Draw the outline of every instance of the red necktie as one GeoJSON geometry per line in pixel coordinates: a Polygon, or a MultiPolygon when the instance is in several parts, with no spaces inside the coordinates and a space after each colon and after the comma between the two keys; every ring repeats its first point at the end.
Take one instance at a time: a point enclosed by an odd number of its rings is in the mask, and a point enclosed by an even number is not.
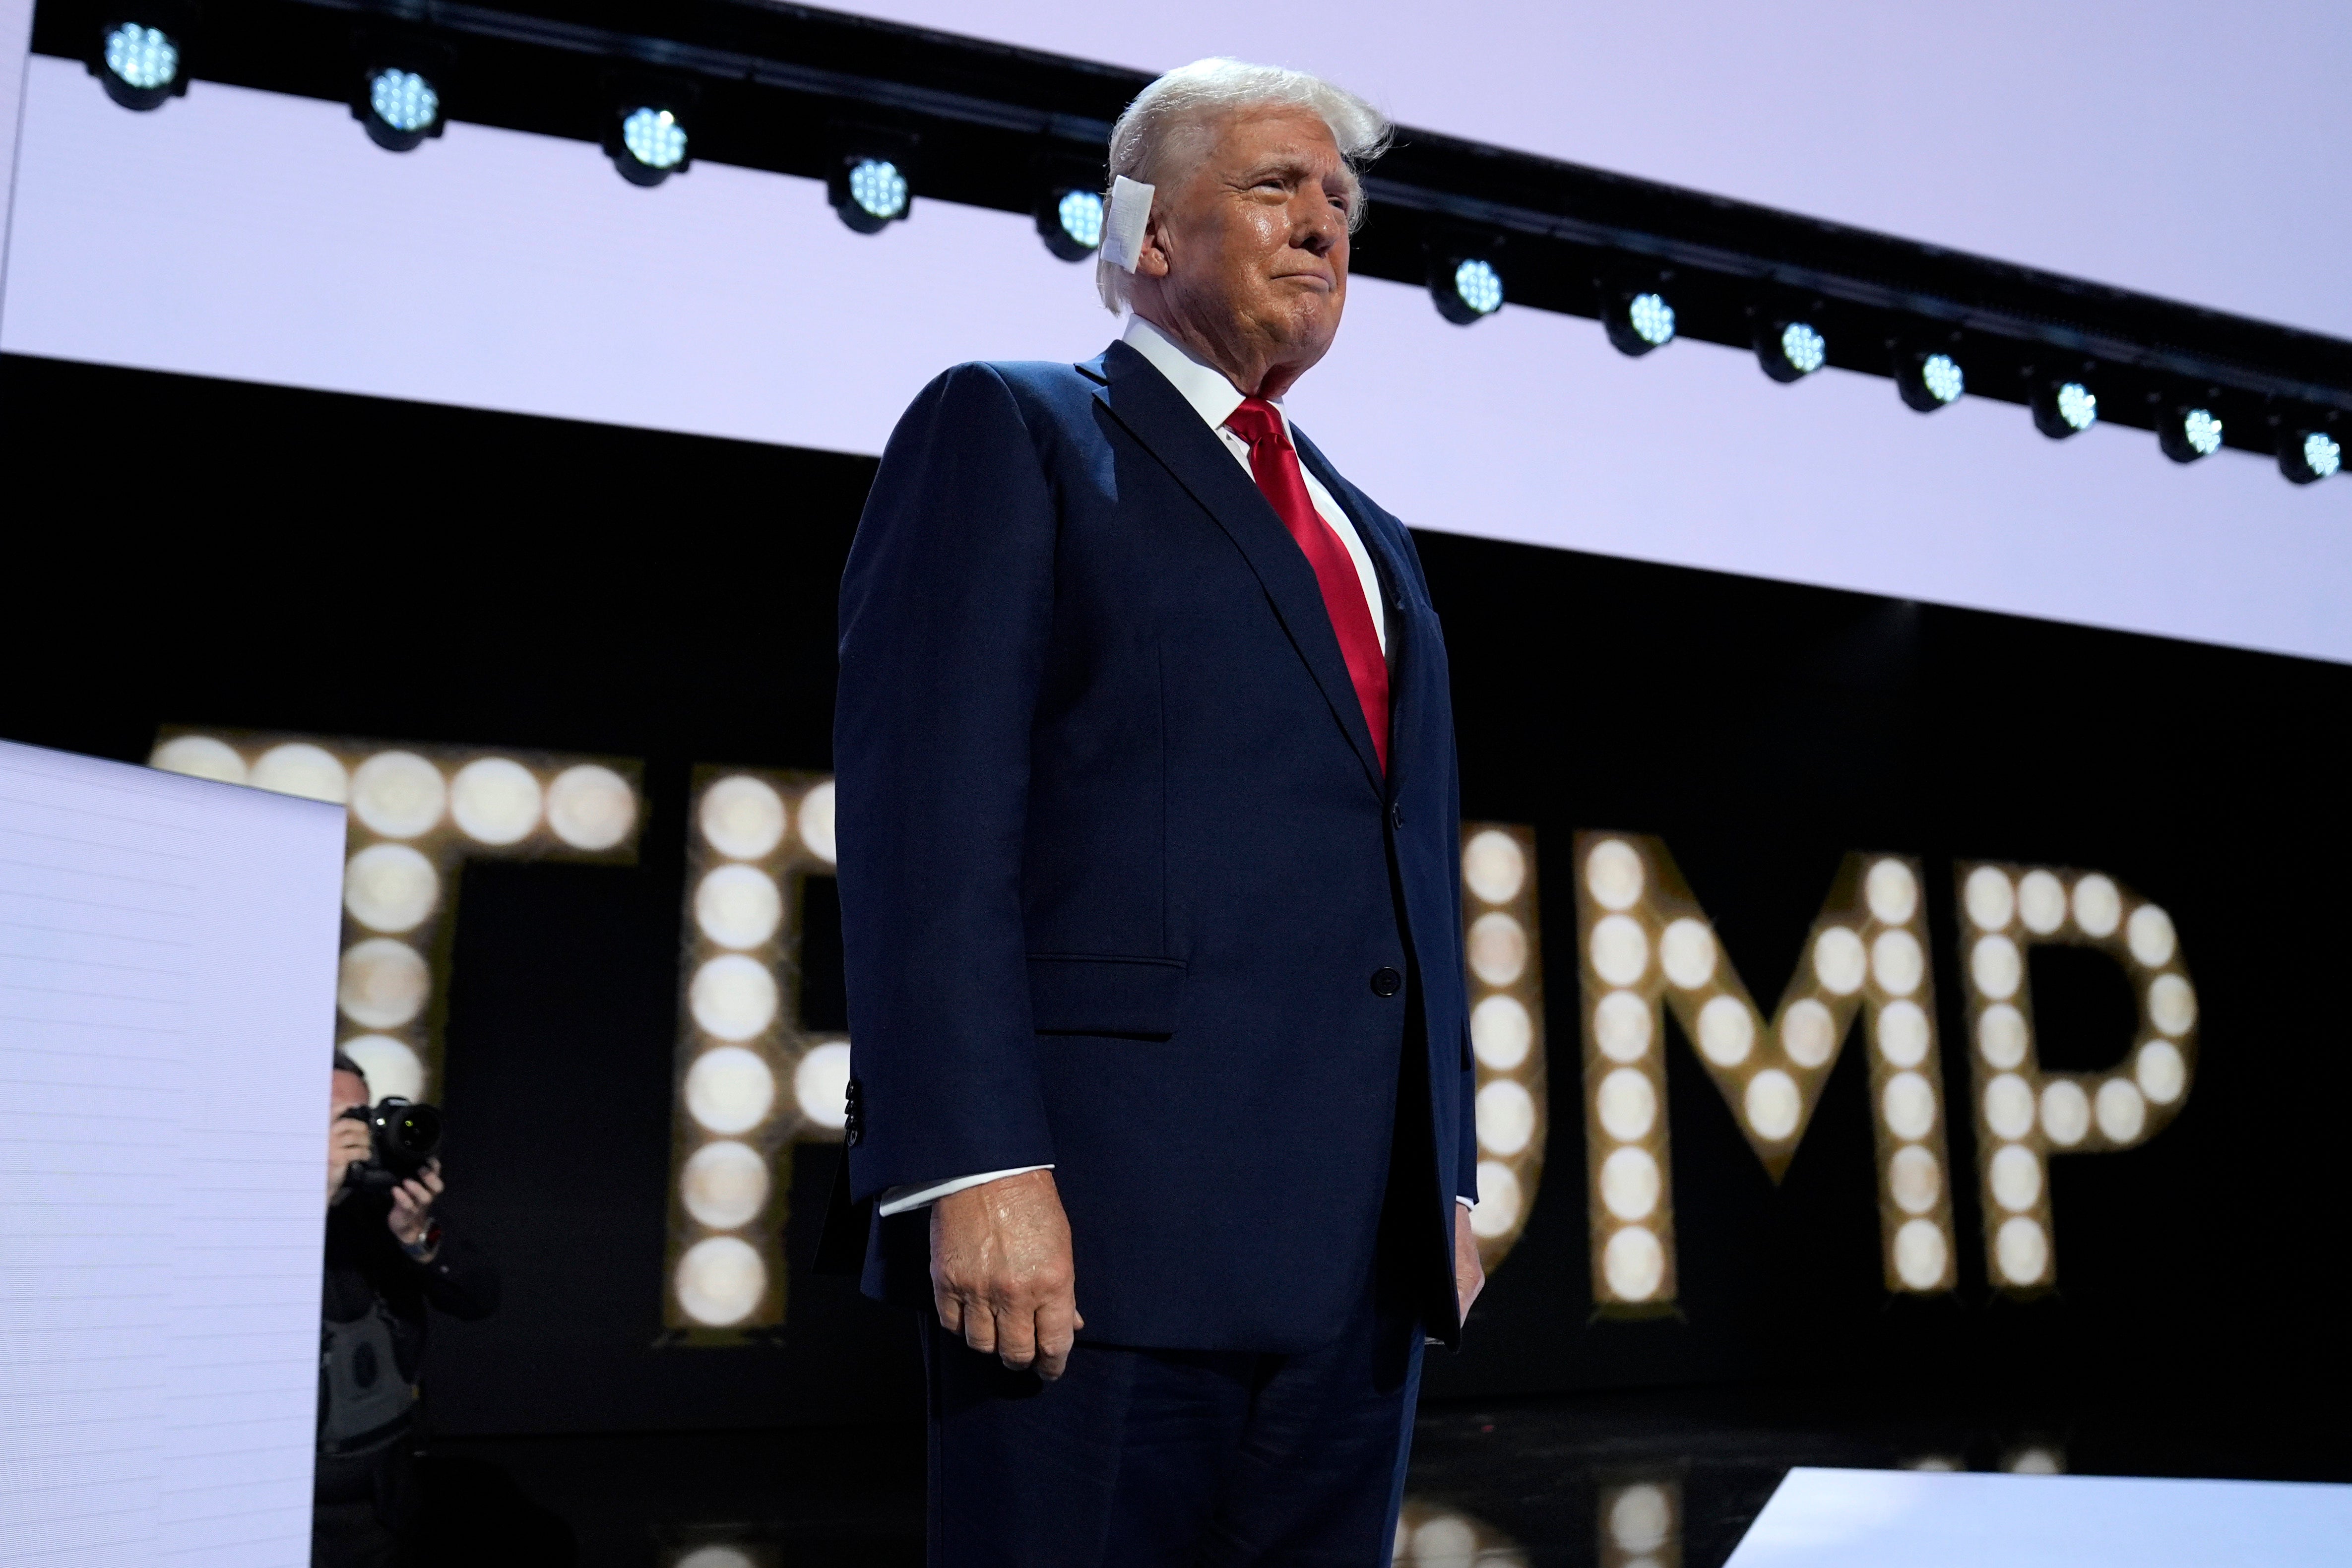
{"type": "Polygon", "coordinates": [[[1342,541],[1312,505],[1297,455],[1281,416],[1269,402],[1247,397],[1224,423],[1250,445],[1252,471],[1257,486],[1305,555],[1316,575],[1329,619],[1361,706],[1384,775],[1389,737],[1389,672],[1360,578],[1342,541]]]}

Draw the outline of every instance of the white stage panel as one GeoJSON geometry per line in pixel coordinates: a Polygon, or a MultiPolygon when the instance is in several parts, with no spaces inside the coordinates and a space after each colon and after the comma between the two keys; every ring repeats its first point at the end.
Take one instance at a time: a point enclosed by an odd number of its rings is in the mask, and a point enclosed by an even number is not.
{"type": "Polygon", "coordinates": [[[343,834],[341,809],[0,742],[0,1561],[297,1566],[306,1562],[315,1413],[325,1113],[332,1030],[343,834]]]}
{"type": "Polygon", "coordinates": [[[2336,1568],[2352,1560],[2352,1486],[2200,1479],[1856,1470],[1792,1469],[1727,1563],[1727,1568],[2204,1568],[2231,1563],[2262,1564],[2262,1568],[2336,1568]]]}

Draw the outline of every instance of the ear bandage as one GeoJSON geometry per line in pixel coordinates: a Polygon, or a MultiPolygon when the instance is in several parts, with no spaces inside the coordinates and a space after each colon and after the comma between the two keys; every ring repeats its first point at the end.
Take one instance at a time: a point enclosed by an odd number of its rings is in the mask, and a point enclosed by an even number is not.
{"type": "Polygon", "coordinates": [[[1137,268],[1156,187],[1121,176],[1115,178],[1106,214],[1100,253],[1104,261],[1130,273],[1137,268]]]}

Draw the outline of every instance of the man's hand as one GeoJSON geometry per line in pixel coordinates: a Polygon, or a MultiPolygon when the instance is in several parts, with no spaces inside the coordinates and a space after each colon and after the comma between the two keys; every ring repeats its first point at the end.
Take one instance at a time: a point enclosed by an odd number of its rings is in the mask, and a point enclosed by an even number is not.
{"type": "Polygon", "coordinates": [[[338,1115],[331,1121],[327,1168],[327,1201],[330,1207],[342,1201],[350,1190],[345,1184],[351,1166],[365,1163],[373,1155],[372,1133],[367,1124],[338,1115]]]}
{"type": "Polygon", "coordinates": [[[445,1189],[437,1158],[427,1163],[418,1176],[404,1181],[393,1190],[388,1223],[394,1237],[404,1247],[413,1248],[421,1242],[428,1231],[431,1207],[445,1189]]]}
{"type": "Polygon", "coordinates": [[[935,1307],[941,1324],[976,1351],[995,1354],[1009,1369],[1031,1369],[1048,1382],[1063,1375],[1076,1331],[1085,1326],[1075,1302],[1075,1275],[1069,1227],[1051,1172],[1041,1169],[992,1181],[941,1197],[930,1208],[930,1253],[935,1307]]]}
{"type": "Polygon", "coordinates": [[[1485,1275],[1475,1236],[1472,1228],[1470,1207],[1458,1202],[1454,1205],[1455,1214],[1454,1271],[1460,1318],[1465,1322],[1472,1304],[1483,1290],[1485,1275]]]}

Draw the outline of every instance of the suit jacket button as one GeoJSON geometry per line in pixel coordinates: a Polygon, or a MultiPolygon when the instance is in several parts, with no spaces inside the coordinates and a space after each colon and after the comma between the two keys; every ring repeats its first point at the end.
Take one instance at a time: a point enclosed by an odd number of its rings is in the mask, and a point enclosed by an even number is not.
{"type": "Polygon", "coordinates": [[[1392,828],[1401,831],[1403,827],[1401,804],[1392,802],[1390,812],[1392,828]]]}
{"type": "Polygon", "coordinates": [[[1391,967],[1383,966],[1374,971],[1370,980],[1372,993],[1382,999],[1394,997],[1402,988],[1402,978],[1398,970],[1391,967]]]}

